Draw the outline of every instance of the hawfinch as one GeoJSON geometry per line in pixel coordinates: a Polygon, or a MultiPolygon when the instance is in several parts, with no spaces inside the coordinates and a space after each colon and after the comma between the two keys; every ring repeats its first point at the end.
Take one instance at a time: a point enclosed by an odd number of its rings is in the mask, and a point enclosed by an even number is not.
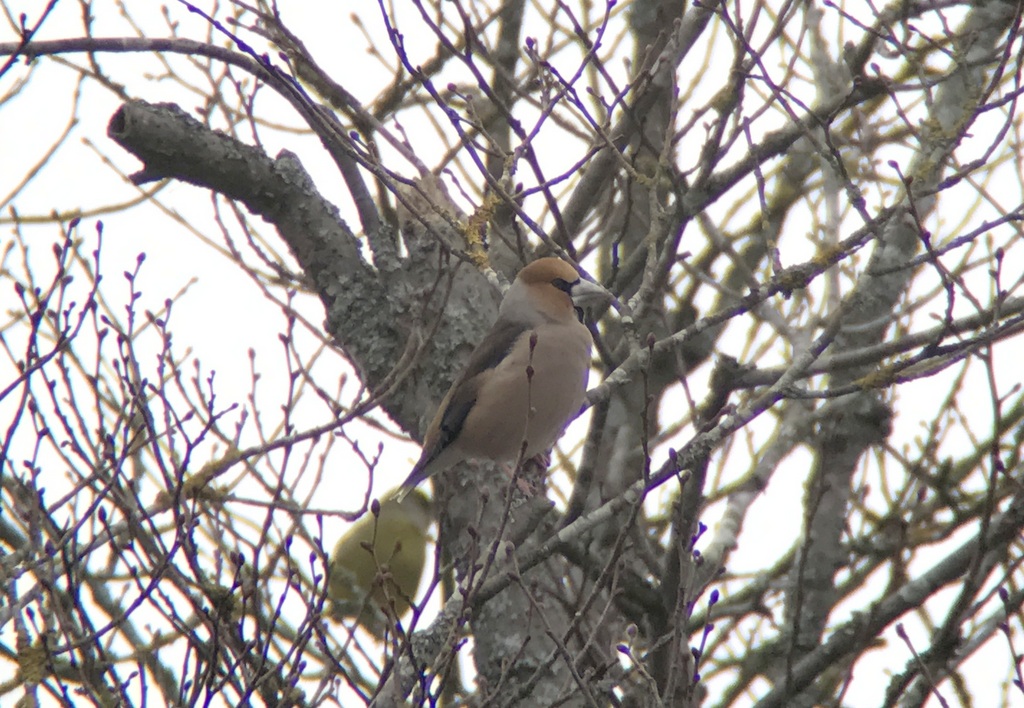
{"type": "Polygon", "coordinates": [[[400,489],[402,495],[435,473],[469,458],[503,461],[517,461],[525,443],[524,460],[547,451],[559,437],[567,423],[578,414],[584,401],[590,365],[591,333],[581,321],[583,304],[608,298],[604,289],[581,278],[573,266],[557,258],[540,258],[522,269],[502,300],[496,322],[471,355],[464,371],[454,381],[426,432],[422,454],[400,489]]]}

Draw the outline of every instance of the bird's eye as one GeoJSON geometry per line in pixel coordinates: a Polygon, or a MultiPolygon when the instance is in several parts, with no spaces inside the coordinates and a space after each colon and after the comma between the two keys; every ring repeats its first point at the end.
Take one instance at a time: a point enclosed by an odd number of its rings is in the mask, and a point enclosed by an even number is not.
{"type": "Polygon", "coordinates": [[[551,282],[555,287],[571,296],[571,292],[573,287],[575,283],[571,283],[561,278],[556,278],[551,282]]]}

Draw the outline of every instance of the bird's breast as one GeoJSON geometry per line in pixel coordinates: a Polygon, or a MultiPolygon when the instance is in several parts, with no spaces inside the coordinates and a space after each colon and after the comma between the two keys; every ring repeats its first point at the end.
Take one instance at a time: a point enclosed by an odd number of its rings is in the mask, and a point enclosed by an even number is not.
{"type": "Polygon", "coordinates": [[[528,331],[518,339],[507,356],[490,374],[485,385],[481,386],[476,403],[465,424],[481,434],[474,436],[478,443],[465,451],[470,456],[510,460],[517,459],[525,439],[527,458],[551,448],[568,422],[577,414],[584,400],[590,365],[591,335],[584,326],[574,321],[571,325],[561,324],[545,324],[528,331]],[[530,345],[531,334],[536,335],[535,346],[530,345]]]}

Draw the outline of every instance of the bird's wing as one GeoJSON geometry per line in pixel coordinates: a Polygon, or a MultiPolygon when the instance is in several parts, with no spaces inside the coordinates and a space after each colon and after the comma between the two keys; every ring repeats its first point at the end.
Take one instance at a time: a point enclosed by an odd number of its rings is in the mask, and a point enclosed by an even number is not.
{"type": "Polygon", "coordinates": [[[487,374],[494,369],[506,359],[516,342],[529,328],[520,323],[508,322],[496,322],[495,326],[477,346],[470,357],[465,369],[455,382],[441,403],[438,424],[437,451],[442,450],[453,443],[458,437],[469,413],[473,409],[480,386],[486,381],[487,374]]]}
{"type": "Polygon", "coordinates": [[[530,328],[522,323],[499,320],[488,334],[472,353],[466,367],[453,384],[442,403],[425,439],[433,443],[432,448],[416,466],[419,471],[427,466],[458,438],[467,417],[475,404],[480,387],[485,383],[487,375],[505,359],[516,343],[530,328]]]}

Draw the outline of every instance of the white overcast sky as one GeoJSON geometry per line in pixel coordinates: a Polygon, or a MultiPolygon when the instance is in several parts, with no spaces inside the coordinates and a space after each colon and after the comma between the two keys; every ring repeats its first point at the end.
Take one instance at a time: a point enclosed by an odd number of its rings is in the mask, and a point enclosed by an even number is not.
{"type": "MultiPolygon", "coordinates": [[[[180,211],[181,221],[169,218],[151,204],[104,215],[103,259],[108,297],[120,307],[129,290],[121,271],[133,268],[139,252],[147,255],[140,280],[143,293],[139,310],[159,310],[164,299],[188,286],[188,293],[176,303],[171,323],[178,353],[190,347],[206,371],[216,369],[218,395],[244,404],[251,387],[247,351],[255,348],[260,380],[260,404],[276,410],[282,402],[284,361],[278,337],[284,321],[279,309],[267,303],[257,287],[232,262],[188,231],[190,227],[218,244],[222,239],[211,219],[211,194],[176,182],[162,189],[160,199],[180,211]]],[[[15,202],[21,217],[90,208],[134,200],[139,192],[116,172],[134,172],[139,163],[106,138],[106,124],[121,102],[116,95],[90,81],[83,84],[75,131],[15,202]]],[[[358,7],[365,26],[382,46],[387,46],[376,3],[314,3],[282,1],[285,18],[327,70],[355,95],[369,101],[391,78],[386,69],[364,51],[365,38],[347,18],[358,7]]],[[[76,73],[52,60],[41,60],[26,90],[0,111],[0,198],[10,191],[29,165],[35,163],[72,118],[69,96],[74,89],[76,73]]],[[[752,510],[729,569],[755,570],[788,549],[800,532],[803,485],[809,470],[809,458],[797,451],[752,510]]],[[[325,196],[340,207],[353,228],[357,223],[336,170],[315,139],[294,132],[266,130],[260,134],[271,156],[284,147],[297,153],[325,196]]],[[[158,76],[163,68],[151,56],[100,56],[101,64],[133,94],[150,101],[173,101],[193,113],[197,97],[175,81],[139,81],[142,71],[158,76]]],[[[858,676],[878,675],[877,686],[856,680],[858,693],[845,696],[846,706],[877,706],[891,671],[901,671],[909,655],[891,628],[883,637],[889,649],[872,653],[857,663],[858,676]]],[[[383,482],[374,493],[399,482],[418,453],[418,446],[358,424],[350,429],[368,452],[384,441],[383,482]]],[[[920,405],[921,416],[901,414],[893,438],[895,445],[914,439],[920,425],[940,405],[945,389],[928,379],[901,387],[900,406],[920,405]]],[[[996,690],[1010,673],[1007,647],[995,644],[971,663],[972,685],[982,706],[982,690],[996,690]]],[[[79,5],[65,0],[47,21],[37,39],[58,39],[82,35],[79,5]]],[[[323,480],[322,505],[354,510],[362,503],[362,491],[350,479],[323,480]]],[[[101,36],[134,35],[112,2],[97,2],[94,35],[101,36]]],[[[126,0],[134,19],[152,36],[169,35],[157,3],[126,0]]],[[[207,34],[206,22],[174,1],[164,3],[181,36],[202,40],[207,34]]],[[[53,224],[24,228],[34,245],[35,268],[50,268],[50,247],[60,231],[53,224]]],[[[264,89],[261,115],[300,128],[298,116],[264,89]]],[[[352,379],[348,391],[356,391],[354,376],[337,354],[327,352],[318,364],[317,374],[333,380],[347,373],[352,379]]],[[[430,165],[444,150],[439,140],[428,131],[410,136],[422,159],[430,165]]],[[[314,297],[299,297],[298,308],[315,327],[323,323],[323,309],[314,297]]],[[[405,36],[413,55],[429,56],[434,44],[428,36],[409,31],[405,36]]],[[[927,647],[927,632],[910,620],[907,625],[917,648],[927,647]]],[[[42,2],[31,0],[13,3],[13,8],[36,18],[42,2]]],[[[83,239],[95,239],[96,217],[84,218],[78,232],[83,239]]],[[[7,92],[23,71],[16,69],[0,80],[0,92],[7,92]]],[[[342,532],[340,519],[327,519],[328,539],[342,532]]],[[[11,232],[9,212],[0,215],[3,242],[11,232]]],[[[1,361],[0,380],[10,380],[11,362],[1,361]]],[[[1017,343],[1000,355],[1009,358],[1024,354],[1017,343]]],[[[0,42],[16,39],[8,27],[0,28],[0,42]]],[[[703,387],[698,371],[691,383],[698,398],[703,387]]],[[[309,425],[324,423],[323,415],[310,411],[309,425]]],[[[563,160],[570,165],[582,153],[566,152],[563,160]]],[[[578,421],[569,435],[581,435],[585,421],[578,421]]],[[[80,66],[85,59],[69,55],[66,60],[80,66]]],[[[1001,369],[1011,381],[1017,368],[1001,369]]],[[[986,415],[984,394],[978,416],[986,415]]],[[[559,154],[553,146],[544,155],[559,154]]],[[[704,521],[713,524],[713,512],[704,521]]]]}

